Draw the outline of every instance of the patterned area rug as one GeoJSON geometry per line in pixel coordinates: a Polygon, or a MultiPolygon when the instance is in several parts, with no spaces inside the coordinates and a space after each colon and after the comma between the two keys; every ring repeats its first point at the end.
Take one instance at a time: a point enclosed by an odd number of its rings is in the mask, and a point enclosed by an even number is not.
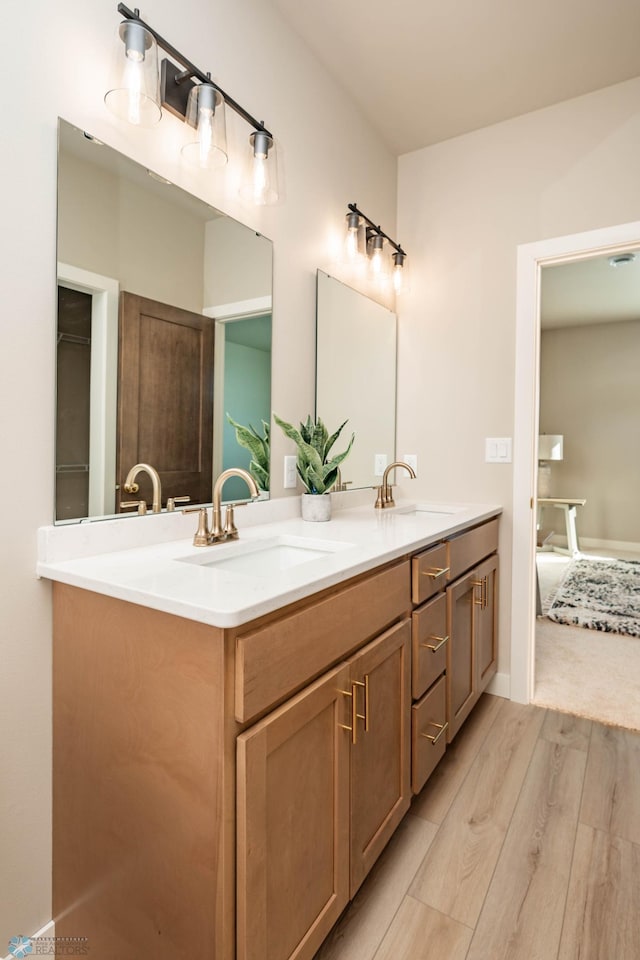
{"type": "Polygon", "coordinates": [[[581,626],[596,630],[640,637],[640,561],[582,557],[572,562],[558,588],[546,615],[557,623],[581,626]]]}

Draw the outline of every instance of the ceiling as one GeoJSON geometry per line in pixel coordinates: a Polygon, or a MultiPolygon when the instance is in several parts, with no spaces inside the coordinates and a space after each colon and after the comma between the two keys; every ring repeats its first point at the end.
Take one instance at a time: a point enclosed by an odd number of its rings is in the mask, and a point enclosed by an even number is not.
{"type": "Polygon", "coordinates": [[[634,0],[456,0],[448,3],[441,0],[271,0],[285,18],[358,105],[394,154],[398,155],[608,86],[640,75],[640,2],[634,0]]]}
{"type": "Polygon", "coordinates": [[[608,255],[543,268],[541,290],[541,324],[543,329],[607,322],[640,320],[640,250],[636,250],[634,261],[611,267],[608,255]]]}

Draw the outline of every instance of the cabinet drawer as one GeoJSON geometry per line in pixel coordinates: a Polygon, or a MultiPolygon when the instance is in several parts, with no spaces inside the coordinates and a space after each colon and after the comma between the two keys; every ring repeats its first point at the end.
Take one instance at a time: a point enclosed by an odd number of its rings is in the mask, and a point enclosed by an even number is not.
{"type": "Polygon", "coordinates": [[[417,555],[412,558],[412,600],[414,604],[421,604],[445,587],[448,579],[448,552],[446,543],[440,543],[417,555]]]}
{"type": "Polygon", "coordinates": [[[446,734],[446,692],[445,677],[443,676],[418,703],[412,707],[412,789],[414,794],[419,793],[445,752],[447,739],[446,734]]]}
{"type": "Polygon", "coordinates": [[[241,723],[252,718],[306,684],[407,613],[410,608],[409,583],[409,561],[405,560],[304,606],[249,633],[238,635],[236,642],[235,688],[235,716],[241,723]]]}
{"type": "Polygon", "coordinates": [[[448,542],[448,566],[450,567],[449,580],[453,580],[489,555],[498,549],[498,518],[452,537],[448,542]]]}
{"type": "Polygon", "coordinates": [[[446,667],[448,637],[446,631],[447,626],[446,607],[446,595],[442,593],[412,613],[412,697],[417,700],[444,671],[446,667]]]}

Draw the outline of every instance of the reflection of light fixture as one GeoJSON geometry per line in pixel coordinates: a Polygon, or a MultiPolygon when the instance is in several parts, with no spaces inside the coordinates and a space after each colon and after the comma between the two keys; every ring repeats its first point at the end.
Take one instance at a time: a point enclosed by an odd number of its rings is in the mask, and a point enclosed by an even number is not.
{"type": "Polygon", "coordinates": [[[223,166],[227,163],[225,110],[223,97],[211,83],[202,83],[193,85],[189,94],[186,116],[187,122],[197,130],[197,139],[182,148],[182,154],[188,162],[202,168],[211,168],[223,166]]]}
{"type": "Polygon", "coordinates": [[[608,262],[611,267],[615,268],[629,264],[636,260],[636,254],[632,252],[628,252],[620,254],[614,255],[608,258],[608,262]]]}
{"type": "Polygon", "coordinates": [[[347,228],[344,248],[346,264],[352,264],[361,258],[364,246],[369,259],[369,272],[375,283],[384,286],[389,280],[390,265],[385,248],[385,243],[393,248],[392,258],[393,264],[393,286],[396,293],[404,292],[407,288],[407,253],[378,226],[371,220],[354,203],[348,205],[347,228]],[[366,226],[366,241],[362,241],[363,222],[366,226]]]}
{"type": "Polygon", "coordinates": [[[116,10],[126,18],[119,28],[119,36],[124,46],[118,48],[118,73],[113,85],[105,96],[105,103],[120,117],[135,125],[150,126],[162,117],[161,106],[197,129],[197,140],[183,147],[183,156],[198,166],[207,168],[225,165],[227,161],[225,106],[230,107],[253,128],[248,140],[252,161],[250,174],[240,193],[258,205],[276,202],[279,193],[275,143],[273,136],[265,127],[211,80],[211,75],[200,70],[159,34],[141,19],[137,8],[132,12],[124,3],[118,3],[116,10]],[[157,60],[158,45],[172,58],[162,60],[159,78],[157,60]]]}
{"type": "Polygon", "coordinates": [[[543,434],[538,437],[538,459],[539,463],[538,474],[538,490],[537,494],[539,498],[548,498],[551,493],[551,461],[563,461],[563,435],[549,435],[543,434]]]}

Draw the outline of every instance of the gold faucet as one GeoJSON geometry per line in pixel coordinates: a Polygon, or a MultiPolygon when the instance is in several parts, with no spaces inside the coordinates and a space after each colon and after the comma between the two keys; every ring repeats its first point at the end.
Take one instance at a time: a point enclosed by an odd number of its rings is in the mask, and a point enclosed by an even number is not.
{"type": "Polygon", "coordinates": [[[152,513],[161,513],[161,483],[159,475],[156,469],[147,463],[140,463],[133,466],[130,470],[124,483],[124,490],[128,493],[137,493],[139,490],[139,485],[135,482],[136,478],[140,472],[146,472],[152,481],[153,491],[153,496],[152,513]]]}
{"type": "Polygon", "coordinates": [[[212,527],[210,532],[208,528],[206,508],[202,507],[187,508],[181,512],[186,513],[198,512],[199,516],[198,529],[194,538],[194,546],[204,546],[236,539],[239,535],[234,519],[234,508],[245,504],[229,503],[226,507],[224,528],[221,523],[221,501],[223,484],[232,476],[236,476],[244,480],[249,488],[252,500],[258,498],[260,494],[256,483],[251,474],[241,468],[229,468],[221,473],[216,480],[213,489],[213,504],[212,527]]]}
{"type": "Polygon", "coordinates": [[[377,488],[377,499],[375,503],[375,509],[392,508],[395,504],[393,497],[392,486],[388,481],[389,474],[392,469],[400,467],[404,468],[409,474],[412,479],[416,479],[416,474],[414,470],[410,465],[403,461],[395,461],[387,466],[384,471],[381,486],[377,488]]]}

